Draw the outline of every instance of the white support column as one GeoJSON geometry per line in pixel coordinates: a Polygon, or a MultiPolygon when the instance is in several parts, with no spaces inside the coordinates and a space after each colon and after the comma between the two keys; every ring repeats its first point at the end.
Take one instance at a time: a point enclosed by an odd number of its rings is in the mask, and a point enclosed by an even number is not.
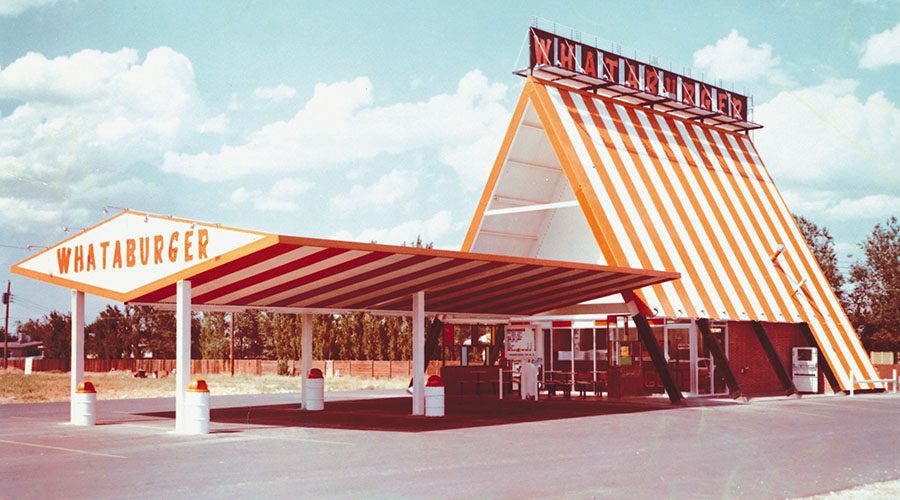
{"type": "Polygon", "coordinates": [[[176,308],[175,312],[176,318],[176,432],[184,432],[186,413],[185,402],[187,389],[190,383],[191,373],[191,282],[187,280],[181,280],[176,283],[176,308]]]}
{"type": "Polygon", "coordinates": [[[425,327],[424,323],[425,319],[425,301],[424,292],[420,291],[412,295],[412,330],[413,340],[412,344],[413,356],[413,396],[412,415],[424,415],[425,411],[424,381],[425,369],[424,359],[425,357],[424,335],[425,327]]]}
{"type": "Polygon", "coordinates": [[[312,352],[313,328],[312,316],[309,314],[301,314],[301,361],[302,391],[301,400],[302,406],[305,410],[307,406],[307,393],[306,384],[309,372],[312,368],[313,356],[312,352]]]}
{"type": "Polygon", "coordinates": [[[82,381],[84,374],[84,321],[85,299],[84,293],[76,290],[72,290],[71,319],[71,372],[70,391],[70,422],[74,423],[75,419],[75,410],[74,399],[76,392],[77,385],[82,381]]]}

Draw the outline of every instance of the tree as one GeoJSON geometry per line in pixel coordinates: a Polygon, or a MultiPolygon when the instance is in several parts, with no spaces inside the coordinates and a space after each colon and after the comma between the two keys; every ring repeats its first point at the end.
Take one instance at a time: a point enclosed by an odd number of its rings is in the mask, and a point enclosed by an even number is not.
{"type": "Polygon", "coordinates": [[[897,218],[892,216],[883,224],[877,224],[870,235],[861,245],[866,259],[851,266],[850,281],[852,288],[849,298],[848,312],[851,320],[859,333],[866,348],[870,350],[900,350],[900,225],[897,218]]]}
{"type": "Polygon", "coordinates": [[[199,345],[202,358],[209,359],[225,359],[229,358],[230,348],[230,341],[227,331],[228,324],[225,313],[214,313],[203,313],[199,323],[201,323],[199,345]]]}
{"type": "Polygon", "coordinates": [[[91,354],[101,359],[114,359],[126,357],[132,353],[131,343],[128,337],[131,329],[129,323],[130,318],[127,318],[117,306],[107,305],[105,309],[101,311],[97,318],[85,328],[85,350],[87,354],[91,354]]]}
{"type": "Polygon", "coordinates": [[[17,331],[20,337],[26,336],[35,341],[42,341],[44,346],[44,357],[55,359],[65,359],[69,357],[71,346],[71,316],[67,314],[62,314],[56,311],[52,312],[39,319],[29,319],[26,323],[17,322],[17,331]]]}
{"type": "Polygon", "coordinates": [[[834,248],[834,240],[826,226],[820,227],[808,219],[798,215],[793,216],[819,265],[840,303],[845,305],[845,296],[843,288],[845,282],[844,277],[838,268],[836,254],[834,248]]]}

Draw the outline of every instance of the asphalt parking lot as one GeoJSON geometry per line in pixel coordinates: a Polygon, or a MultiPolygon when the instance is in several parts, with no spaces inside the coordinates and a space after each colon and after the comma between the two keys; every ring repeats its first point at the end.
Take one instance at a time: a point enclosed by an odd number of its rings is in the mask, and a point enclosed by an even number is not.
{"type": "Polygon", "coordinates": [[[311,414],[298,410],[299,394],[213,397],[211,433],[206,436],[174,435],[174,398],[98,402],[98,425],[89,429],[67,425],[68,403],[0,405],[0,461],[4,466],[0,497],[139,498],[298,496],[307,497],[639,497],[704,498],[738,497],[771,498],[799,497],[900,478],[900,395],[818,396],[796,400],[784,398],[754,399],[749,405],[710,401],[674,408],[661,398],[621,402],[581,400],[529,403],[485,397],[448,400],[445,420],[408,416],[410,401],[401,391],[328,392],[326,412],[311,414]]]}

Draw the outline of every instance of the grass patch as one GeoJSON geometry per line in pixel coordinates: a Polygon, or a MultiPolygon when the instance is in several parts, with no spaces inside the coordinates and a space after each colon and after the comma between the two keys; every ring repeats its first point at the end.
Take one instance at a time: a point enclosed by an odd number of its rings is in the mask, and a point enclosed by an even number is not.
{"type": "MultiPolygon", "coordinates": [[[[27,376],[22,371],[11,369],[5,372],[0,369],[0,404],[63,401],[69,401],[69,374],[37,372],[27,376]]],[[[173,376],[159,379],[147,378],[134,378],[129,371],[103,373],[85,373],[85,380],[90,380],[96,388],[100,400],[135,398],[174,397],[175,380],[173,376]]],[[[237,374],[233,377],[225,374],[195,375],[206,380],[212,395],[233,394],[252,394],[300,392],[302,384],[301,377],[237,374]]],[[[409,380],[404,378],[378,379],[343,376],[326,378],[325,383],[326,391],[393,389],[407,388],[409,380]]]]}

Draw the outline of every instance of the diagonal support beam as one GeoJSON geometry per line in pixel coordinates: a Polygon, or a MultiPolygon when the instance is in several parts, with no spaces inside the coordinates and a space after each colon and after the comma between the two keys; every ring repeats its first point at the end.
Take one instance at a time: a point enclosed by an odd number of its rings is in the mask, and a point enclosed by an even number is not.
{"type": "Polygon", "coordinates": [[[677,386],[660,347],[653,334],[650,326],[643,314],[638,314],[632,317],[638,329],[639,338],[645,350],[647,351],[672,403],[675,404],[684,404],[684,398],[677,386]]]}
{"type": "Polygon", "coordinates": [[[768,334],[765,329],[764,325],[758,321],[752,321],[751,325],[769,361],[785,392],[785,396],[790,396],[798,393],[792,379],[785,369],[768,334]]]}
{"type": "MultiPolygon", "coordinates": [[[[716,367],[720,367],[723,369],[726,382],[733,398],[740,399],[745,397],[729,364],[723,348],[712,334],[709,321],[707,318],[702,318],[696,321],[703,338],[704,344],[713,356],[715,361],[716,367]]],[[[709,375],[714,376],[714,374],[709,375]]]]}
{"type": "Polygon", "coordinates": [[[816,340],[807,323],[800,323],[800,329],[801,333],[806,339],[809,346],[814,346],[818,349],[820,354],[818,359],[821,360],[818,365],[829,383],[833,389],[835,393],[842,392],[842,390],[827,357],[822,354],[823,350],[816,340]]]}

